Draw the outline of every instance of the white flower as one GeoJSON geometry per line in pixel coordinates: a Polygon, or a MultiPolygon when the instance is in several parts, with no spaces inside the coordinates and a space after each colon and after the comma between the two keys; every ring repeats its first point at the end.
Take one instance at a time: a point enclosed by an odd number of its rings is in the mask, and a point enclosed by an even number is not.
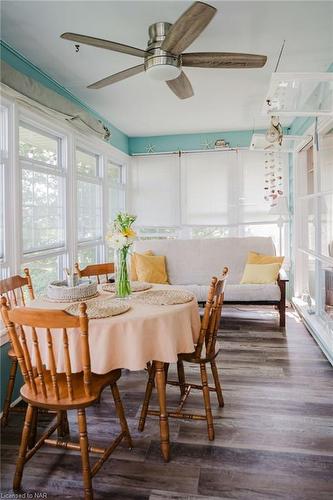
{"type": "Polygon", "coordinates": [[[128,245],[128,241],[126,236],[119,232],[114,233],[108,234],[106,238],[108,242],[109,246],[117,250],[122,248],[128,245]]]}

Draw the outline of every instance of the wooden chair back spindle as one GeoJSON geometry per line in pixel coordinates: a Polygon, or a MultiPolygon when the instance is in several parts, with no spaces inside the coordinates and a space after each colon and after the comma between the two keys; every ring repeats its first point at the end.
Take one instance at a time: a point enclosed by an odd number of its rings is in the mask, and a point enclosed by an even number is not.
{"type": "Polygon", "coordinates": [[[215,348],[217,333],[221,316],[222,308],[224,297],[224,292],[229,268],[225,267],[224,268],[221,278],[213,277],[210,284],[208,295],[204,310],[199,337],[195,352],[195,358],[199,359],[202,354],[203,345],[205,344],[206,352],[206,356],[208,356],[215,351],[215,348]]]}
{"type": "Polygon", "coordinates": [[[80,269],[78,263],[76,263],[75,268],[80,278],[83,277],[90,277],[88,278],[95,277],[99,285],[100,283],[100,277],[104,276],[107,283],[110,274],[114,274],[115,270],[114,263],[110,263],[94,264],[86,266],[84,269],[80,269]]]}
{"type": "Polygon", "coordinates": [[[24,293],[24,287],[28,287],[28,293],[30,300],[34,300],[35,297],[29,270],[30,269],[26,268],[24,270],[25,277],[18,275],[11,276],[11,277],[0,280],[0,295],[6,297],[10,307],[16,307],[20,305],[25,307],[26,301],[24,293]]]}
{"type": "Polygon", "coordinates": [[[8,330],[25,382],[36,396],[38,387],[41,393],[38,395],[47,402],[52,400],[59,401],[60,395],[64,398],[64,393],[59,384],[59,376],[64,373],[66,382],[67,396],[71,402],[75,403],[75,396],[73,388],[71,363],[67,328],[76,328],[80,330],[80,342],[83,371],[83,391],[86,396],[91,396],[91,370],[88,331],[88,320],[85,303],[80,304],[80,317],[72,316],[61,310],[55,310],[37,309],[25,307],[17,307],[10,310],[5,295],[1,299],[1,311],[4,322],[8,330]],[[58,329],[62,332],[62,344],[64,355],[64,372],[57,371],[56,358],[54,347],[53,336],[59,334],[58,329]],[[39,339],[40,335],[46,335],[47,352],[43,353],[40,348],[39,339]],[[31,332],[31,344],[28,348],[27,334],[29,328],[31,332]],[[58,330],[52,334],[52,330],[58,330]]]}

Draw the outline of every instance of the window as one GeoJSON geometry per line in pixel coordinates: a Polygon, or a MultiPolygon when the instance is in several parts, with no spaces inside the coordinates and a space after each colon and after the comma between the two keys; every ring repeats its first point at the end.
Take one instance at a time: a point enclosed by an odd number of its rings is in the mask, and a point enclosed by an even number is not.
{"type": "Polygon", "coordinates": [[[124,170],[122,166],[114,163],[110,160],[108,160],[106,166],[106,173],[105,173],[107,189],[107,193],[106,197],[108,208],[107,222],[109,226],[114,219],[117,214],[125,209],[125,187],[124,170]]]}
{"type": "Polygon", "coordinates": [[[296,296],[294,300],[314,332],[321,345],[333,361],[333,180],[332,167],[333,133],[333,127],[320,130],[321,125],[319,121],[319,133],[314,133],[314,144],[308,145],[298,153],[296,163],[297,182],[295,223],[297,248],[296,257],[296,296]],[[311,308],[307,299],[310,294],[311,300],[311,308]]]}
{"type": "Polygon", "coordinates": [[[100,261],[100,246],[88,246],[84,247],[80,246],[78,252],[78,259],[77,259],[81,268],[91,264],[95,264],[95,263],[100,261]]]}
{"type": "Polygon", "coordinates": [[[102,261],[103,245],[103,230],[102,207],[102,188],[101,163],[99,155],[79,148],[76,148],[76,155],[77,187],[77,229],[78,251],[78,261],[81,267],[89,263],[102,261]]]}
{"type": "Polygon", "coordinates": [[[64,267],[73,267],[77,261],[83,266],[113,258],[113,252],[106,247],[104,237],[110,223],[118,211],[125,210],[126,177],[125,156],[112,150],[109,145],[93,137],[88,137],[72,130],[65,123],[26,108],[4,92],[0,103],[0,279],[23,272],[24,267],[29,267],[36,293],[44,293],[49,281],[64,279],[64,267]]]}
{"type": "Polygon", "coordinates": [[[237,169],[238,165],[236,152],[213,152],[211,153],[202,153],[184,154],[181,161],[182,177],[182,223],[188,225],[222,225],[234,222],[235,216],[236,204],[233,199],[233,193],[231,179],[232,175],[237,177],[237,169]]]}
{"type": "Polygon", "coordinates": [[[61,138],[43,130],[22,122],[19,127],[19,151],[21,178],[21,205],[22,221],[21,230],[22,240],[21,257],[22,267],[29,267],[35,288],[37,292],[41,291],[49,281],[62,277],[63,269],[66,262],[66,243],[65,239],[66,219],[66,170],[63,163],[62,147],[63,143],[61,138]]]}
{"type": "Polygon", "coordinates": [[[9,160],[8,143],[8,120],[9,110],[7,106],[1,104],[0,107],[0,279],[6,277],[9,264],[6,249],[6,236],[5,238],[6,226],[5,222],[6,216],[5,208],[6,204],[6,192],[5,185],[7,185],[7,181],[10,173],[8,158],[9,160]]]}
{"type": "Polygon", "coordinates": [[[55,281],[62,277],[62,272],[64,267],[66,267],[62,255],[58,256],[52,256],[39,259],[31,261],[27,261],[22,264],[21,269],[21,274],[23,274],[24,267],[28,267],[30,272],[35,294],[38,295],[44,292],[50,282],[55,281]]]}
{"type": "Polygon", "coordinates": [[[24,255],[49,249],[65,248],[65,172],[61,163],[60,141],[57,137],[47,136],[43,132],[32,129],[25,125],[21,125],[19,129],[19,148],[21,171],[22,193],[22,250],[24,255]]]}
{"type": "Polygon", "coordinates": [[[179,198],[179,160],[177,155],[154,155],[149,157],[134,157],[131,169],[131,209],[137,216],[137,226],[144,227],[173,227],[178,226],[180,221],[179,198]]]}
{"type": "Polygon", "coordinates": [[[140,239],[174,239],[178,237],[180,233],[179,228],[152,227],[145,227],[143,228],[139,228],[138,233],[140,239]]]}
{"type": "Polygon", "coordinates": [[[174,237],[191,238],[216,238],[228,236],[272,236],[278,252],[286,256],[288,252],[287,240],[289,227],[287,199],[287,154],[281,154],[274,163],[281,174],[281,183],[285,204],[273,213],[269,203],[265,201],[265,153],[256,151],[239,150],[237,151],[216,151],[192,153],[157,155],[136,157],[131,172],[131,192],[132,210],[138,214],[137,226],[141,237],[160,237],[161,230],[170,230],[174,237]],[[284,214],[278,213],[285,207],[284,214]]]}
{"type": "Polygon", "coordinates": [[[231,236],[230,232],[230,228],[224,227],[205,226],[201,227],[197,227],[193,227],[191,231],[191,237],[200,239],[203,238],[220,238],[224,237],[231,236]]]}

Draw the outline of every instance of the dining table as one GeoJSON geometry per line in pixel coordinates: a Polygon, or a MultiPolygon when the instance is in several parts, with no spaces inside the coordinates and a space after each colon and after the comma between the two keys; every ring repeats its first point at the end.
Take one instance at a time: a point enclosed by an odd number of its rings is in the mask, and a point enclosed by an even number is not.
{"type": "MultiPolygon", "coordinates": [[[[132,293],[130,297],[125,299],[116,298],[114,294],[104,290],[105,285],[98,285],[98,297],[85,301],[89,309],[89,303],[94,299],[94,304],[104,305],[115,301],[125,304],[127,310],[121,314],[104,317],[100,317],[89,320],[89,342],[92,373],[103,374],[119,368],[134,371],[146,369],[148,363],[154,361],[156,368],[156,374],[155,383],[158,395],[159,411],[160,439],[161,452],[165,462],[170,460],[170,448],[168,414],[166,400],[166,385],[165,364],[176,363],[179,353],[193,353],[200,330],[200,318],[197,300],[188,296],[185,303],[169,304],[147,303],[144,291],[132,293]]],[[[72,372],[80,372],[83,368],[81,360],[80,337],[75,329],[68,329],[68,335],[72,372]]],[[[31,303],[30,307],[68,310],[69,304],[49,300],[45,295],[37,298],[31,303]]],[[[64,371],[65,367],[61,336],[54,330],[52,334],[56,358],[57,372],[64,371]]],[[[47,343],[46,336],[37,331],[43,358],[47,359],[47,343]]],[[[151,292],[162,290],[179,290],[179,287],[168,285],[152,285],[151,292]]]]}

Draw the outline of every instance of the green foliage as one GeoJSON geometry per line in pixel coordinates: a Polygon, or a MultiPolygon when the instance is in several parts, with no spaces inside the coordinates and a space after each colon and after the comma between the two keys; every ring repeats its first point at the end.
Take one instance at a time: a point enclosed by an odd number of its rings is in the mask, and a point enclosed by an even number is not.
{"type": "Polygon", "coordinates": [[[123,232],[131,228],[132,225],[135,221],[137,217],[133,215],[126,213],[119,212],[116,217],[114,223],[114,229],[123,232]]]}

